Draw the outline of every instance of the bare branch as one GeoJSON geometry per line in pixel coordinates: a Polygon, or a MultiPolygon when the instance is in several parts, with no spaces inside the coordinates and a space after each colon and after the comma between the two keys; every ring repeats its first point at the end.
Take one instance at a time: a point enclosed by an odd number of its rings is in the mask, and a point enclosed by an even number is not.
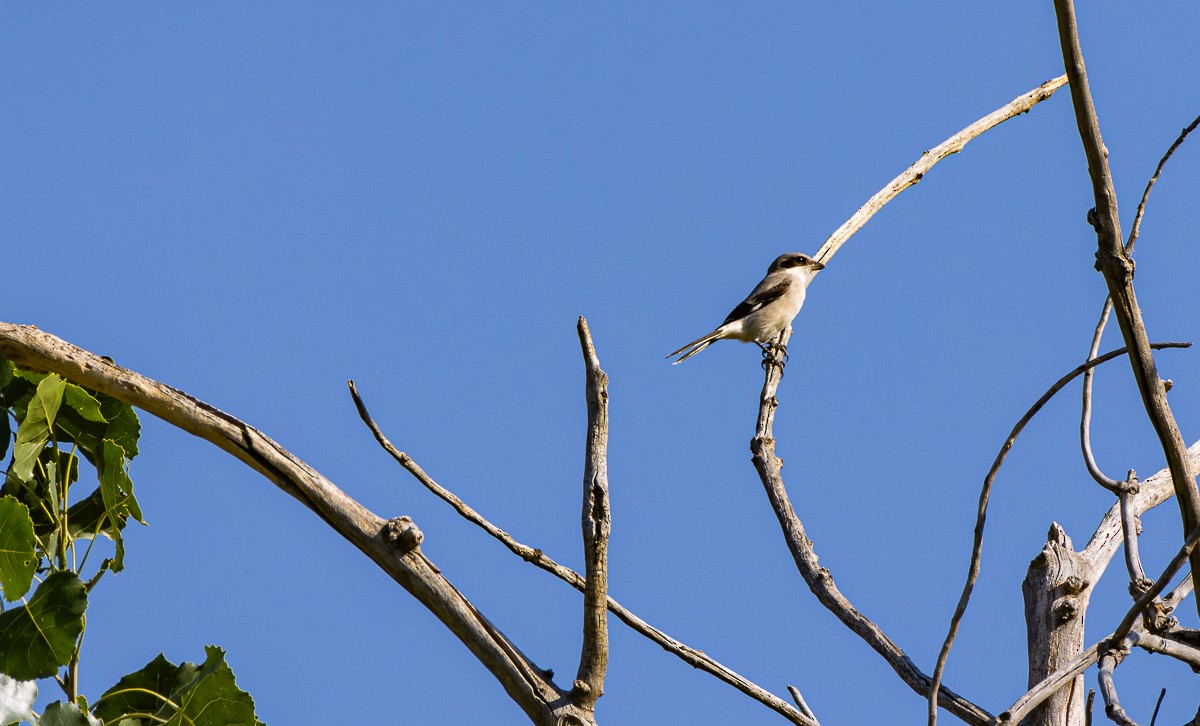
{"type": "Polygon", "coordinates": [[[484,617],[441,573],[420,549],[421,533],[408,517],[385,520],[366,509],[325,477],[258,430],[232,416],[171,387],[124,368],[33,327],[0,323],[0,355],[25,368],[56,373],[73,382],[106,394],[156,416],[223,449],[302,502],[374,562],[443,622],[491,673],[535,724],[554,724],[567,715],[587,725],[593,721],[564,699],[567,694],[484,617]]]}
{"type": "Polygon", "coordinates": [[[1123,649],[1119,651],[1110,651],[1101,656],[1098,677],[1100,693],[1105,703],[1105,712],[1107,717],[1120,726],[1139,726],[1136,722],[1131,719],[1120,705],[1113,678],[1113,673],[1116,667],[1129,652],[1123,649]]]}
{"type": "Polygon", "coordinates": [[[1195,670],[1200,670],[1200,650],[1193,647],[1159,635],[1135,631],[1130,634],[1128,639],[1132,645],[1139,647],[1149,652],[1170,656],[1185,663],[1195,670]]]}
{"type": "MultiPolygon", "coordinates": [[[[1110,352],[1081,364],[1057,381],[1038,399],[1013,428],[997,455],[984,481],[978,504],[973,544],[967,578],[951,621],[947,635],[937,658],[932,679],[935,688],[941,681],[942,675],[961,620],[964,615],[980,571],[984,527],[990,494],[996,477],[1006,457],[1022,430],[1028,423],[1055,394],[1083,372],[1126,353],[1126,349],[1122,348],[1110,352]]],[[[936,705],[931,698],[928,713],[928,722],[930,726],[936,725],[937,711],[936,705]]],[[[1190,347],[1191,343],[1154,343],[1155,348],[1171,348],[1190,347]]]]}
{"type": "MultiPolygon", "coordinates": [[[[463,518],[482,529],[522,559],[557,577],[581,592],[585,589],[585,578],[574,571],[558,563],[542,551],[519,542],[485,518],[455,495],[432,479],[411,457],[394,446],[371,417],[354,384],[351,380],[349,387],[359,414],[382,448],[434,495],[446,502],[463,518]]],[[[801,726],[815,726],[813,722],[782,699],[715,660],[702,651],[687,645],[645,622],[611,597],[607,597],[607,608],[629,627],[679,658],[691,667],[706,672],[801,726]]]]}
{"type": "MultiPolygon", "coordinates": [[[[1129,359],[1148,416],[1162,447],[1174,484],[1185,536],[1189,536],[1200,523],[1200,494],[1186,456],[1186,447],[1168,402],[1163,383],[1159,378],[1133,285],[1134,266],[1123,247],[1115,190],[1085,69],[1072,0],[1055,0],[1060,41],[1079,132],[1087,158],[1096,206],[1090,218],[1096,231],[1098,243],[1097,267],[1104,276],[1124,340],[1131,352],[1129,359]]],[[[1200,551],[1192,555],[1191,569],[1200,572],[1200,551]]]]}
{"type": "Polygon", "coordinates": [[[583,639],[579,666],[570,696],[579,708],[591,712],[602,694],[608,659],[607,602],[607,561],[608,543],[611,530],[611,516],[607,474],[608,411],[607,375],[601,368],[586,320],[581,316],[578,321],[578,329],[586,370],[586,395],[588,420],[583,490],[582,526],[586,572],[584,603],[583,639]]]}
{"type": "MultiPolygon", "coordinates": [[[[756,434],[751,443],[752,458],[800,574],[817,599],[851,630],[883,657],[904,682],[920,695],[927,695],[930,691],[930,680],[894,642],[874,623],[857,610],[837,588],[829,571],[821,567],[813,545],[792,506],[781,476],[782,461],[775,455],[775,440],[773,436],[773,420],[778,401],[775,395],[783,371],[782,360],[778,345],[766,362],[766,374],[761,394],[756,434]]],[[[988,724],[992,718],[989,712],[942,686],[937,692],[942,706],[969,724],[988,724]]],[[[784,331],[778,343],[785,347],[791,335],[790,329],[784,331]]]]}
{"type": "MultiPolygon", "coordinates": [[[[1140,593],[1141,589],[1150,586],[1151,582],[1147,579],[1139,556],[1138,539],[1140,523],[1131,503],[1132,495],[1131,491],[1122,491],[1119,496],[1118,506],[1121,514],[1125,559],[1132,589],[1136,589],[1140,593]]],[[[1131,470],[1128,481],[1136,485],[1136,478],[1131,470]]]]}
{"type": "Polygon", "coordinates": [[[787,688],[798,708],[804,715],[811,719],[813,723],[819,726],[816,716],[806,702],[801,693],[794,685],[788,685],[787,688]]]}
{"type": "Polygon", "coordinates": [[[825,241],[814,257],[819,262],[826,263],[848,239],[866,224],[875,213],[904,190],[918,183],[934,164],[962,150],[967,143],[992,128],[1013,117],[1029,111],[1032,107],[1048,98],[1068,81],[1064,75],[1044,83],[968,126],[933,148],[923,153],[916,162],[886,185],[863,205],[825,241]]]}

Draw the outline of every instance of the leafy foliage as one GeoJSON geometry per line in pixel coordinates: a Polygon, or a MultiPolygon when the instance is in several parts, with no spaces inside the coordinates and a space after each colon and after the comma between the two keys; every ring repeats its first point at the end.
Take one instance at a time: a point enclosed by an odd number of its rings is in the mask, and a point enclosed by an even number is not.
{"type": "Polygon", "coordinates": [[[205,663],[174,665],[161,655],[144,668],[123,678],[89,710],[86,699],[76,695],[76,675],[89,592],[104,573],[122,570],[125,550],[122,532],[130,519],[145,524],[127,467],[138,452],[140,422],[131,406],[109,396],[87,390],[54,374],[27,372],[0,358],[0,459],[12,452],[0,491],[0,588],[8,601],[23,599],[37,577],[41,581],[27,602],[0,613],[0,725],[20,718],[42,726],[99,726],[101,721],[116,726],[258,724],[252,698],[239,688],[220,648],[207,646],[205,663]],[[33,680],[55,676],[66,666],[59,683],[70,698],[49,705],[39,720],[29,712],[38,689],[33,680]],[[80,577],[92,547],[100,535],[114,541],[114,555],[102,561],[86,584],[80,577]],[[78,489],[83,461],[96,470],[95,488],[81,496],[78,489]],[[77,542],[89,543],[80,561],[77,557],[77,542]]]}
{"type": "Polygon", "coordinates": [[[160,723],[172,725],[221,726],[228,724],[245,724],[252,726],[262,723],[255,716],[253,698],[237,686],[233,673],[224,659],[224,651],[215,646],[206,646],[206,661],[200,665],[186,662],[177,666],[171,663],[161,654],[142,669],[124,677],[97,702],[93,713],[107,723],[115,723],[124,726],[147,726],[160,723]]]}
{"type": "Polygon", "coordinates": [[[54,676],[59,667],[69,664],[75,651],[76,643],[83,630],[83,615],[87,606],[87,595],[82,581],[73,572],[61,571],[50,574],[38,587],[27,605],[10,609],[0,614],[0,671],[18,680],[29,680],[54,676]]]}
{"type": "Polygon", "coordinates": [[[28,507],[10,497],[2,497],[0,501],[0,585],[7,600],[15,600],[23,596],[31,586],[38,561],[35,551],[35,540],[33,526],[28,507]]]}

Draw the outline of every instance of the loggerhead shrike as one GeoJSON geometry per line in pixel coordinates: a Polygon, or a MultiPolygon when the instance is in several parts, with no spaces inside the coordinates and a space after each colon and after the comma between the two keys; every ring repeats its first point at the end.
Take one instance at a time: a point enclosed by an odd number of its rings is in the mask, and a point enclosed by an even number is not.
{"type": "Polygon", "coordinates": [[[720,326],[710,333],[669,354],[667,358],[684,353],[673,365],[688,359],[718,340],[729,339],[756,343],[766,352],[771,344],[790,324],[804,303],[806,288],[818,271],[825,269],[823,264],[802,253],[789,253],[779,256],[770,266],[766,275],[745,300],[735,307],[720,326]]]}

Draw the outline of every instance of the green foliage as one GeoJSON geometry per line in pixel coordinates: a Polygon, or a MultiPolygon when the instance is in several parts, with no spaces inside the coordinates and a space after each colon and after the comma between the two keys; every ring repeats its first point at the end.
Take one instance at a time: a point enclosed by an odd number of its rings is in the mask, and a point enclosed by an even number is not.
{"type": "Polygon", "coordinates": [[[36,556],[33,524],[27,507],[11,497],[2,497],[0,501],[0,586],[6,599],[10,601],[18,599],[26,593],[32,584],[38,560],[36,556]]]}
{"type": "Polygon", "coordinates": [[[206,646],[206,661],[200,665],[186,662],[177,666],[171,663],[161,654],[139,671],[125,676],[96,702],[93,713],[106,722],[125,726],[148,726],[152,724],[167,724],[171,726],[223,726],[227,724],[245,724],[249,726],[261,724],[255,716],[253,698],[237,686],[233,673],[224,659],[224,651],[215,646],[206,646]]]}
{"type": "Polygon", "coordinates": [[[28,602],[0,613],[0,725],[13,718],[30,718],[3,708],[6,689],[21,694],[29,693],[32,680],[54,676],[66,665],[59,682],[74,701],[51,703],[37,722],[38,726],[99,726],[101,718],[109,726],[193,726],[258,725],[251,696],[238,688],[221,648],[207,646],[205,663],[173,665],[161,655],[142,669],[123,678],[88,710],[87,700],[75,694],[74,671],[78,661],[89,592],[105,572],[120,572],[124,557],[123,529],[130,519],[145,524],[129,473],[129,463],[138,453],[140,423],[133,408],[109,396],[87,390],[54,374],[27,372],[0,358],[0,459],[13,452],[0,489],[0,587],[9,602],[23,598],[37,578],[41,580],[28,602]],[[92,546],[100,535],[114,541],[115,555],[102,561],[86,584],[80,578],[92,546]],[[79,493],[82,462],[95,469],[96,478],[91,492],[79,493]],[[81,560],[77,558],[77,544],[88,543],[81,560]]]}
{"type": "Polygon", "coordinates": [[[83,615],[87,606],[87,595],[83,584],[73,572],[61,571],[50,574],[38,587],[27,605],[10,609],[0,614],[0,671],[18,680],[29,680],[54,676],[59,668],[70,663],[75,651],[77,641],[83,630],[83,615]]]}

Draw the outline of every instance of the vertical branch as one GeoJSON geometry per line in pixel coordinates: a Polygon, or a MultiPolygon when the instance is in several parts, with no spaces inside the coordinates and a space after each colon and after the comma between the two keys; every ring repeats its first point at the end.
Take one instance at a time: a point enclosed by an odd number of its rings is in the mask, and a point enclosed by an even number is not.
{"type": "MultiPolygon", "coordinates": [[[[1185,538],[1200,524],[1200,495],[1187,460],[1185,444],[1166,398],[1165,388],[1158,375],[1133,285],[1134,265],[1123,248],[1115,189],[1085,69],[1072,0],[1054,0],[1061,46],[1079,132],[1087,158],[1096,206],[1089,219],[1096,231],[1098,240],[1097,268],[1104,276],[1123,337],[1129,350],[1131,366],[1149,418],[1162,446],[1180,507],[1185,538]]],[[[1200,552],[1192,552],[1191,565],[1193,571],[1200,572],[1200,552]]]]}
{"type": "Polygon", "coordinates": [[[602,693],[608,658],[607,609],[607,554],[611,520],[607,475],[608,410],[607,375],[601,368],[586,320],[581,316],[577,325],[585,364],[588,423],[583,488],[582,527],[586,568],[585,572],[583,640],[577,677],[572,687],[571,698],[577,707],[591,712],[602,693]]]}

